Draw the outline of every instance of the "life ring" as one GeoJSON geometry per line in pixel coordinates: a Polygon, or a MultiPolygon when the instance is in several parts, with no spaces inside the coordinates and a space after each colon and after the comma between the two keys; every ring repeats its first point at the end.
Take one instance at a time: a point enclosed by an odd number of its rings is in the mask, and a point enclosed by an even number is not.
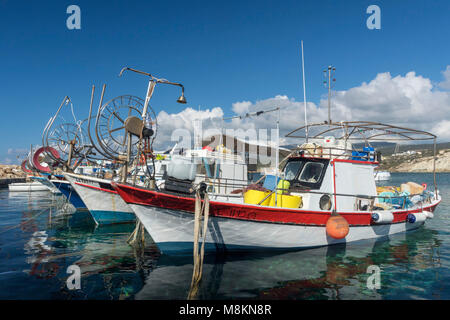
{"type": "Polygon", "coordinates": [[[51,147],[40,147],[34,154],[32,158],[32,165],[38,170],[44,172],[51,172],[50,165],[49,163],[49,166],[42,166],[40,162],[39,161],[39,157],[42,153],[46,152],[50,152],[54,158],[59,159],[60,159],[60,156],[57,150],[51,147]]]}
{"type": "Polygon", "coordinates": [[[426,190],[427,188],[427,184],[426,183],[422,183],[423,190],[426,190]]]}
{"type": "Polygon", "coordinates": [[[28,169],[27,162],[27,160],[24,160],[21,165],[22,170],[26,173],[32,173],[32,170],[28,169]]]}

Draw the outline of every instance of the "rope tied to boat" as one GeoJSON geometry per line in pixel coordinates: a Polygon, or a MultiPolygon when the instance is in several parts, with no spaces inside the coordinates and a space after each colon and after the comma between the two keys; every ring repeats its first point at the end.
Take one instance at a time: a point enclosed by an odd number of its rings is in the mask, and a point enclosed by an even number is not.
{"type": "Polygon", "coordinates": [[[189,292],[188,296],[188,300],[196,299],[202,275],[206,235],[208,226],[209,210],[209,197],[206,191],[206,184],[202,182],[196,192],[195,205],[194,228],[193,269],[193,273],[189,292]],[[199,244],[199,239],[203,240],[200,248],[199,244]],[[203,220],[203,228],[201,228],[202,218],[203,220]]]}
{"type": "Polygon", "coordinates": [[[127,240],[127,243],[132,246],[142,246],[142,248],[145,244],[145,230],[143,225],[139,219],[136,219],[136,226],[134,230],[130,236],[127,240]]]}

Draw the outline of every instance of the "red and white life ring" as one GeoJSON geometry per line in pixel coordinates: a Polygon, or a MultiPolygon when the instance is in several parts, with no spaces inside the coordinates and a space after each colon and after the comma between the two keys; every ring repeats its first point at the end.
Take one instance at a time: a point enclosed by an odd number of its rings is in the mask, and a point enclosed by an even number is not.
{"type": "Polygon", "coordinates": [[[51,172],[50,166],[43,166],[39,161],[39,157],[43,152],[51,153],[54,158],[59,159],[60,159],[60,156],[57,150],[51,147],[40,147],[34,154],[32,158],[32,165],[38,170],[44,172],[51,172]]]}

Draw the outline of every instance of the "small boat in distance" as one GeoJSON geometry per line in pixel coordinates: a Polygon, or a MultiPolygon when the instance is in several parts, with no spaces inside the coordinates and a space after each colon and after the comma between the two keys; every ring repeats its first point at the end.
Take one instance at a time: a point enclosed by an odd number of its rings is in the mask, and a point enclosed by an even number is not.
{"type": "Polygon", "coordinates": [[[37,181],[32,181],[34,182],[16,183],[12,183],[8,185],[8,187],[9,191],[14,192],[22,192],[43,191],[49,191],[49,188],[46,186],[37,181]]]}
{"type": "Polygon", "coordinates": [[[389,171],[375,171],[374,174],[375,181],[387,181],[391,179],[391,175],[389,171]]]}

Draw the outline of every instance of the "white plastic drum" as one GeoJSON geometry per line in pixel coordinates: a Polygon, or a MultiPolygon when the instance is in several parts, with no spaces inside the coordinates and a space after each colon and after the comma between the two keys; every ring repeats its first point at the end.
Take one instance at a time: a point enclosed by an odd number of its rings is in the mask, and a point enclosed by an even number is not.
{"type": "Polygon", "coordinates": [[[372,220],[373,222],[378,224],[387,223],[391,223],[394,219],[392,212],[388,211],[380,211],[372,213],[372,220]]]}
{"type": "Polygon", "coordinates": [[[421,212],[420,212],[408,214],[407,219],[408,222],[411,223],[416,223],[425,221],[428,218],[428,214],[423,211],[421,212]]]}
{"type": "Polygon", "coordinates": [[[174,178],[182,180],[189,180],[193,181],[195,179],[197,171],[197,166],[194,162],[189,159],[184,158],[180,157],[173,157],[168,165],[167,175],[174,178]]]}

